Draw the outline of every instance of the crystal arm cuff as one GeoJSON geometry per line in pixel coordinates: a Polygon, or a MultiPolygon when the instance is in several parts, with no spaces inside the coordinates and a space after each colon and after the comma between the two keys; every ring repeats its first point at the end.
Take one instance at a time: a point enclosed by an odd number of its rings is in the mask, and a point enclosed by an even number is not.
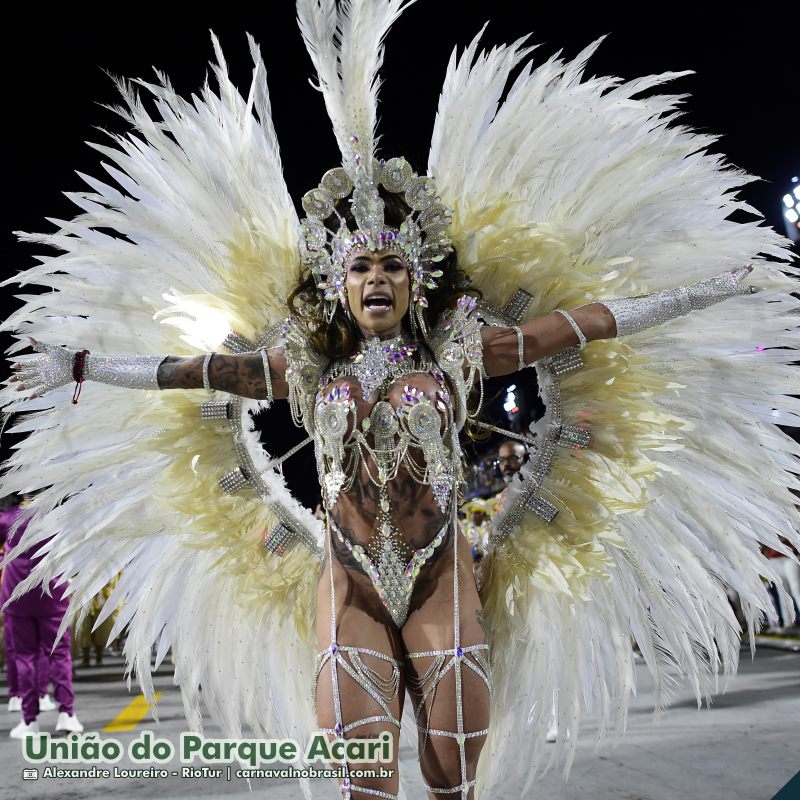
{"type": "Polygon", "coordinates": [[[86,379],[127,388],[138,389],[159,389],[157,378],[159,364],[167,357],[163,355],[118,357],[98,355],[88,355],[86,359],[85,374],[86,379]]]}
{"type": "Polygon", "coordinates": [[[563,316],[573,329],[577,336],[579,341],[578,348],[583,349],[587,343],[587,339],[579,325],[570,313],[563,309],[555,309],[555,312],[563,316]]]}
{"type": "Polygon", "coordinates": [[[734,296],[753,293],[754,288],[740,281],[751,271],[753,267],[743,267],[688,287],[684,286],[637,297],[606,300],[601,301],[615,318],[618,337],[639,332],[684,315],[694,310],[699,310],[734,296]]]}
{"type": "MultiPolygon", "coordinates": [[[[157,378],[158,366],[167,357],[163,355],[145,356],[126,356],[122,357],[86,354],[80,379],[91,380],[128,388],[147,389],[159,389],[157,378]]],[[[18,366],[16,377],[23,387],[40,395],[78,379],[74,373],[76,351],[42,342],[33,341],[33,347],[40,355],[32,359],[28,359],[18,366]]]]}

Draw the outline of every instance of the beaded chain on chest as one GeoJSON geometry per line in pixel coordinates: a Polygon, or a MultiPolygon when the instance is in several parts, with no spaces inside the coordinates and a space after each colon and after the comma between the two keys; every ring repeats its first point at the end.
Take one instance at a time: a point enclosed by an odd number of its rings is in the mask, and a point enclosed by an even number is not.
{"type": "Polygon", "coordinates": [[[342,491],[348,491],[359,473],[363,472],[378,489],[377,511],[372,533],[366,545],[351,542],[332,524],[332,529],[361,565],[396,624],[402,625],[406,618],[413,585],[420,570],[445,538],[445,528],[427,546],[416,550],[404,539],[393,518],[388,487],[402,465],[413,480],[431,487],[437,503],[443,512],[447,509],[460,467],[457,442],[447,441],[455,432],[450,398],[442,372],[414,359],[415,347],[393,341],[373,344],[347,362],[335,362],[323,378],[329,381],[348,374],[358,378],[364,397],[380,397],[358,429],[355,404],[349,383],[339,383],[318,393],[315,409],[318,466],[326,507],[331,508],[342,491]],[[437,382],[437,390],[430,393],[409,384],[404,385],[399,405],[395,408],[385,397],[389,386],[406,374],[429,372],[437,382]],[[422,465],[411,451],[422,452],[422,465]]]}
{"type": "Polygon", "coordinates": [[[384,342],[373,341],[365,350],[350,359],[333,363],[320,380],[330,387],[317,392],[314,414],[318,467],[327,508],[334,506],[341,491],[348,491],[363,465],[370,481],[380,489],[395,478],[401,463],[415,481],[431,486],[440,509],[445,511],[459,462],[457,442],[450,441],[455,433],[451,400],[443,374],[426,359],[414,359],[416,348],[399,340],[384,342]],[[429,373],[437,383],[437,391],[426,391],[408,383],[404,385],[400,401],[396,408],[386,398],[389,387],[405,375],[429,373]],[[377,396],[378,400],[359,428],[357,424],[357,404],[353,398],[350,382],[330,383],[344,376],[353,376],[359,381],[364,399],[377,396]],[[412,449],[422,451],[423,465],[410,453],[412,449]]]}

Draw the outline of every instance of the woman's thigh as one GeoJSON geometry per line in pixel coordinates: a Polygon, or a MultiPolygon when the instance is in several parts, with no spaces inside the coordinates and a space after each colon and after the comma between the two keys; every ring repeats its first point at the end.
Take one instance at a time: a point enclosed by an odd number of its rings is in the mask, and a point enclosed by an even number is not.
{"type": "Polygon", "coordinates": [[[477,762],[489,723],[490,676],[489,655],[482,624],[481,605],[474,579],[471,552],[465,540],[458,536],[458,606],[455,601],[452,540],[449,544],[450,553],[436,564],[429,574],[421,573],[412,596],[411,611],[401,632],[406,653],[407,680],[419,727],[420,763],[426,783],[433,788],[449,788],[474,782],[477,762]]]}
{"type": "Polygon", "coordinates": [[[392,778],[352,778],[353,785],[394,793],[398,790],[397,757],[405,680],[401,640],[398,631],[365,575],[345,566],[334,556],[333,569],[335,607],[331,602],[330,559],[326,559],[318,586],[317,605],[317,625],[318,673],[315,691],[317,720],[321,730],[326,730],[331,737],[374,739],[388,732],[392,737],[393,763],[349,765],[358,768],[384,768],[393,770],[392,778]]]}

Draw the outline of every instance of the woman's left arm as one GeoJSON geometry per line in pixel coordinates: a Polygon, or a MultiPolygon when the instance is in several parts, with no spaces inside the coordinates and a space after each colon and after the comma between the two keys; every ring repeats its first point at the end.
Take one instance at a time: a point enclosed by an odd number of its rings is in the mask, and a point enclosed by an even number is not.
{"type": "MultiPolygon", "coordinates": [[[[520,326],[523,348],[523,364],[528,365],[543,358],[580,344],[577,333],[564,314],[553,312],[542,317],[526,322],[520,326]]],[[[485,326],[481,332],[483,344],[483,360],[486,376],[493,377],[511,373],[519,369],[519,350],[520,340],[516,328],[485,326]]],[[[610,338],[616,335],[615,317],[602,303],[592,303],[569,312],[587,341],[610,338]]]]}
{"type": "Polygon", "coordinates": [[[698,283],[636,297],[609,300],[589,304],[568,312],[560,310],[522,324],[519,328],[486,326],[482,330],[484,372],[490,377],[507,374],[547,356],[553,355],[571,346],[583,346],[589,341],[636,333],[693,311],[702,309],[733,296],[751,294],[756,290],[742,281],[753,269],[749,265],[698,283]]]}

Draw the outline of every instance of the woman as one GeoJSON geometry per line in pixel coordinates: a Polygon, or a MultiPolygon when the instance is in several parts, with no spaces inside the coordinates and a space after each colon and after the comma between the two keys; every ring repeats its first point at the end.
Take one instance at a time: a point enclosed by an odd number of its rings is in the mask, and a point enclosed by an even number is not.
{"type": "MultiPolygon", "coordinates": [[[[420,764],[430,793],[457,792],[472,798],[477,762],[488,727],[491,674],[470,547],[457,535],[456,508],[461,459],[457,438],[470,385],[463,378],[471,365],[479,367],[472,377],[503,375],[568,348],[616,335],[617,322],[610,306],[630,325],[638,324],[636,306],[658,319],[672,313],[673,295],[593,304],[529,321],[519,328],[470,326],[474,303],[464,302],[467,283],[452,255],[438,272],[439,284],[428,298],[417,282],[400,240],[388,248],[382,243],[419,218],[396,194],[385,224],[359,225],[351,213],[340,267],[344,280],[343,298],[326,324],[322,297],[314,304],[316,280],[309,275],[292,296],[306,314],[294,317],[290,346],[249,355],[212,354],[190,358],[130,359],[86,355],[81,368],[88,377],[113,384],[137,386],[142,379],[157,382],[159,390],[203,388],[261,399],[287,399],[294,389],[308,432],[314,435],[327,518],[326,554],[317,590],[317,642],[316,707],[320,728],[333,735],[376,737],[388,729],[394,736],[393,778],[343,783],[352,793],[369,789],[394,798],[398,789],[397,758],[404,691],[409,690],[420,727],[420,764]],[[313,405],[304,386],[292,381],[312,359],[331,360],[319,374],[313,405]],[[428,437],[407,421],[414,409],[430,410],[436,402],[436,426],[428,437]],[[468,358],[469,337],[479,336],[479,356],[468,358]],[[459,317],[451,309],[459,295],[470,314],[459,317]],[[455,322],[444,340],[436,340],[443,321],[455,322]],[[448,347],[455,343],[461,348],[454,368],[448,347]],[[414,338],[411,330],[429,327],[433,335],[414,338]],[[376,345],[383,356],[377,364],[367,364],[376,345]],[[342,412],[331,424],[329,411],[342,412]]],[[[50,389],[71,381],[78,354],[44,346],[46,356],[28,365],[15,364],[19,392],[45,383],[50,389]]],[[[686,291],[714,302],[751,290],[739,283],[749,268],[686,291]]],[[[379,206],[384,204],[377,185],[360,170],[355,184],[379,206]]]]}
{"type": "MultiPolygon", "coordinates": [[[[721,666],[704,660],[716,638],[725,661],[734,658],[728,621],[716,603],[719,578],[746,572],[752,614],[767,606],[746,535],[721,540],[713,560],[683,526],[692,513],[676,508],[682,494],[643,452],[674,450],[681,415],[645,406],[651,396],[673,403],[677,379],[623,344],[599,344],[619,334],[654,347],[649,328],[752,290],[742,282],[750,267],[642,296],[610,299],[628,263],[636,283],[653,283],[653,273],[706,277],[778,245],[765,233],[725,238],[716,163],[698,161],[695,143],[657,133],[670,104],[621,102],[594,85],[581,105],[591,160],[576,170],[596,191],[550,198],[573,163],[537,152],[519,120],[536,127],[540,108],[563,89],[562,122],[575,124],[573,67],[549,63],[541,76],[524,70],[503,114],[494,96],[525,53],[515,44],[472,66],[477,40],[451,69],[432,148],[433,179],[415,174],[405,159],[375,160],[375,87],[384,34],[402,9],[402,2],[360,2],[346,8],[302,0],[297,10],[341,151],[343,167],[330,170],[302,200],[305,217],[298,221],[282,178],[259,57],[250,100],[241,99],[218,64],[219,98],[207,87],[194,108],[165,86],[152,88],[168,113],[156,125],[129,91],[127,113],[147,141],[119,140],[127,196],[95,181],[96,196],[79,197],[87,212],[56,242],[69,251],[44,269],[70,273],[62,307],[66,320],[32,302],[17,317],[19,335],[42,332],[74,349],[38,343],[43,355],[16,366],[29,410],[48,406],[34,396],[84,379],[102,382],[80,398],[84,416],[58,406],[44,415],[14,466],[13,481],[37,480],[77,494],[51,518],[62,534],[49,556],[71,575],[77,599],[95,594],[100,571],[83,544],[96,536],[110,543],[108,507],[119,522],[105,577],[125,568],[111,605],[124,602],[118,626],[132,623],[125,650],[149,692],[150,646],[175,647],[177,676],[192,726],[200,726],[200,697],[231,736],[242,721],[270,734],[305,714],[304,679],[314,679],[317,722],[330,736],[398,736],[405,690],[409,691],[419,729],[420,762],[429,793],[474,797],[480,752],[494,732],[482,787],[531,766],[503,744],[556,707],[563,750],[574,747],[580,703],[596,691],[612,724],[624,725],[624,697],[632,682],[629,649],[619,632],[631,626],[656,672],[707,677],[721,666]],[[525,465],[487,559],[483,612],[468,545],[455,534],[461,467],[458,433],[480,407],[467,397],[483,378],[546,363],[550,382],[581,364],[579,349],[588,346],[581,394],[598,429],[598,447],[586,452],[588,425],[567,425],[570,402],[548,395],[549,429],[540,431],[549,461],[525,465]],[[243,454],[245,431],[240,423],[234,440],[240,467],[217,481],[222,435],[200,430],[196,405],[169,392],[143,394],[135,402],[116,388],[208,390],[264,401],[286,399],[313,439],[326,514],[321,570],[313,539],[307,551],[297,546],[311,526],[275,486],[258,483],[283,461],[243,454]],[[225,320],[227,354],[106,356],[81,351],[80,334],[138,353],[191,351],[173,332],[202,343],[213,341],[210,320],[225,320]],[[66,445],[49,431],[84,431],[87,420],[104,447],[84,438],[68,472],[62,469],[66,445]],[[702,174],[715,190],[691,202],[667,165],[702,174]],[[158,516],[127,501],[148,481],[159,487],[158,516]],[[316,632],[316,662],[308,676],[299,634],[308,623],[316,632]],[[717,247],[699,266],[690,261],[700,229],[717,247]],[[492,307],[479,315],[455,256],[492,307]],[[242,494],[257,486],[270,511],[266,522],[242,494]],[[125,312],[126,325],[107,325],[109,312],[93,315],[96,303],[125,312]],[[86,508],[91,534],[63,533],[86,508]],[[629,191],[620,191],[617,158],[631,167],[629,191]],[[659,474],[659,503],[646,499],[644,482],[659,474]],[[121,451],[132,470],[100,473],[121,451]],[[290,288],[292,317],[273,329],[290,288]],[[97,229],[117,224],[127,238],[110,241],[97,229]],[[599,134],[608,135],[606,159],[594,158],[599,134]],[[567,498],[557,507],[541,493],[557,489],[567,498]],[[658,229],[641,238],[639,212],[658,229]],[[252,550],[266,528],[267,555],[252,550]],[[316,593],[315,614],[308,615],[308,584],[316,593]],[[121,439],[119,419],[139,432],[121,439]],[[459,119],[468,108],[485,127],[459,119]],[[549,600],[535,592],[555,585],[549,600]],[[281,611],[296,627],[275,620],[281,611]]],[[[343,764],[342,795],[397,796],[399,778],[352,778],[343,764]]],[[[768,406],[788,380],[775,361],[775,371],[752,389],[757,407],[768,406]]],[[[203,419],[239,420],[244,405],[216,400],[201,405],[203,419]]],[[[758,297],[724,304],[751,323],[758,297]]],[[[733,407],[714,419],[726,431],[733,407]]],[[[767,513],[783,513],[776,493],[767,513]]],[[[673,355],[695,351],[677,341],[673,355]]],[[[774,342],[780,327],[763,324],[774,342]]]]}

